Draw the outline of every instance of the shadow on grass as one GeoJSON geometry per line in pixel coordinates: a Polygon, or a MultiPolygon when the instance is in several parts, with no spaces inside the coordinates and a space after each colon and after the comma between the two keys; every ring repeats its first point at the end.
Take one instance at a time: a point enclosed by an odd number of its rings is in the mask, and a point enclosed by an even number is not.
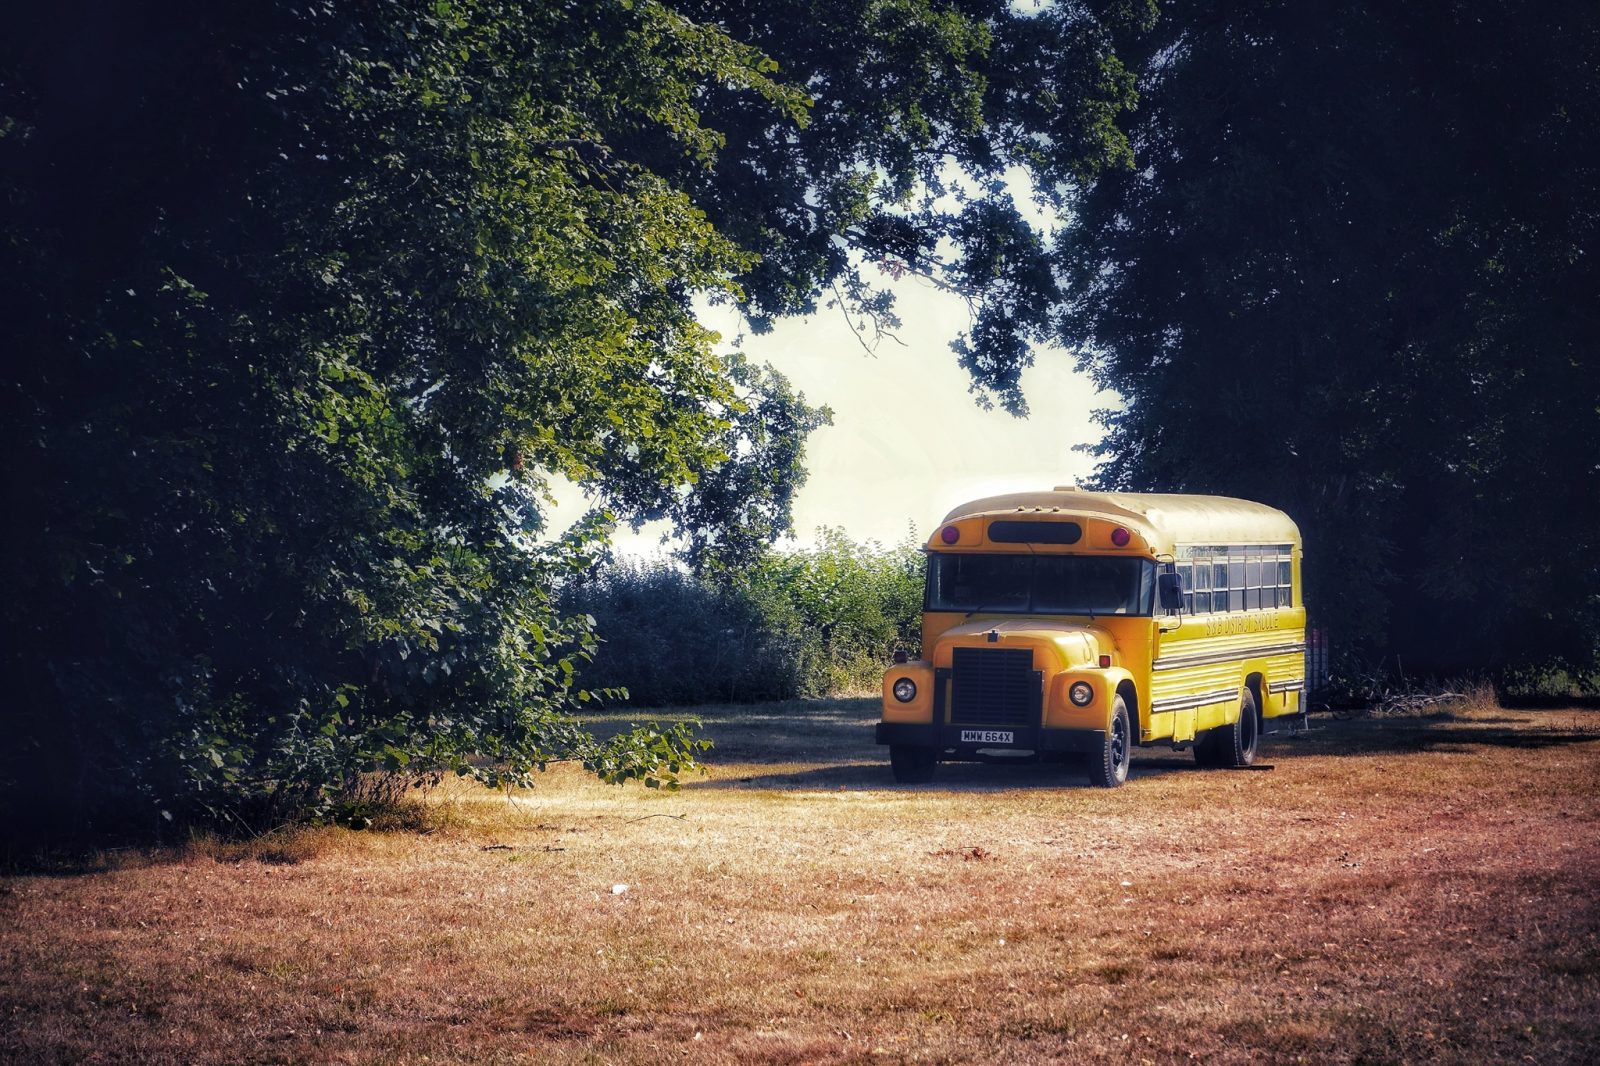
{"type": "MultiPolygon", "coordinates": [[[[933,783],[913,786],[896,785],[888,768],[887,750],[875,744],[872,729],[878,717],[877,699],[710,708],[699,715],[714,746],[709,761],[712,766],[750,766],[756,773],[691,784],[687,788],[793,791],[881,789],[915,791],[994,791],[1088,787],[1085,769],[1076,763],[941,763],[933,783]]],[[[1584,712],[1570,708],[1579,718],[1548,712],[1463,716],[1448,712],[1416,717],[1336,719],[1317,715],[1310,733],[1279,734],[1269,739],[1264,762],[1300,755],[1371,756],[1467,751],[1476,746],[1535,749],[1600,741],[1600,721],[1582,721],[1584,712]]],[[[1191,755],[1157,747],[1135,752],[1131,780],[1178,772],[1199,773],[1191,755]]]]}
{"type": "MultiPolygon", "coordinates": [[[[128,867],[129,863],[109,860],[102,854],[89,849],[75,851],[59,848],[45,852],[26,851],[0,856],[0,879],[12,877],[38,877],[62,879],[100,875],[128,867]]],[[[177,849],[171,849],[172,855],[160,855],[156,858],[147,860],[144,864],[155,865],[162,861],[176,861],[177,849]]],[[[0,883],[0,898],[10,894],[10,887],[0,883]]]]}
{"type": "Polygon", "coordinates": [[[1503,707],[1509,710],[1538,710],[1571,709],[1600,710],[1600,695],[1553,696],[1531,695],[1511,695],[1501,694],[1497,701],[1503,707]]]}
{"type": "MultiPolygon", "coordinates": [[[[185,841],[116,846],[81,841],[0,852],[0,876],[31,876],[55,878],[87,877],[149,867],[181,864],[201,859],[236,865],[250,861],[275,866],[295,865],[316,858],[329,849],[329,834],[339,831],[331,827],[286,826],[252,837],[228,837],[208,832],[197,832],[185,841]]],[[[404,819],[389,818],[377,832],[424,832],[404,819]]],[[[396,808],[419,806],[408,802],[396,808]]]]}
{"type": "Polygon", "coordinates": [[[1283,738],[1287,752],[1335,756],[1372,756],[1386,754],[1413,754],[1432,751],[1454,751],[1479,746],[1519,749],[1541,749],[1600,741],[1600,722],[1586,722],[1574,726],[1572,718],[1556,719],[1553,712],[1534,711],[1527,714],[1461,717],[1448,712],[1414,717],[1333,719],[1325,717],[1314,718],[1312,731],[1283,738]]]}
{"type": "MultiPolygon", "coordinates": [[[[988,763],[940,763],[933,782],[906,786],[895,782],[888,764],[886,749],[878,749],[877,761],[856,761],[789,771],[773,771],[685,784],[684,790],[747,790],[793,792],[825,791],[966,792],[999,792],[1029,790],[1091,788],[1083,763],[1065,762],[1042,763],[1018,759],[1015,765],[988,763]]],[[[1192,761],[1175,758],[1148,759],[1135,756],[1128,779],[1132,781],[1179,772],[1200,772],[1192,761]]]]}
{"type": "Polygon", "coordinates": [[[702,735],[713,742],[709,763],[805,763],[838,765],[858,761],[875,749],[872,729],[878,719],[880,702],[877,698],[837,700],[800,700],[776,703],[698,707],[616,710],[586,718],[584,724],[598,737],[605,738],[625,730],[635,723],[699,721],[702,735]]]}

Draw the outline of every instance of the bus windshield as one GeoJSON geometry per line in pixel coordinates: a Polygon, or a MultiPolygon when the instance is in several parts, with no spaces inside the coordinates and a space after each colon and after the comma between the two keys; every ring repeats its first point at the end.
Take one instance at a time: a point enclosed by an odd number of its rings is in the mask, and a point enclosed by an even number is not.
{"type": "Polygon", "coordinates": [[[1090,615],[1152,615],[1154,602],[1155,564],[1149,560],[1124,557],[1050,554],[1033,555],[932,553],[929,557],[925,610],[938,611],[1090,615]]]}

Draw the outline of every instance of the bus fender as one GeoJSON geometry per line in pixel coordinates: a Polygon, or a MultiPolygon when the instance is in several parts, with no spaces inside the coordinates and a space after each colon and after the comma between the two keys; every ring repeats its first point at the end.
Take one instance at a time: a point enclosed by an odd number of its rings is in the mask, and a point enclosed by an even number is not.
{"type": "MultiPolygon", "coordinates": [[[[1110,727],[1112,709],[1119,687],[1126,683],[1136,689],[1131,672],[1121,667],[1100,668],[1093,666],[1081,666],[1058,672],[1052,679],[1048,689],[1044,719],[1045,728],[1060,728],[1106,730],[1110,727]],[[1093,694],[1089,703],[1079,706],[1070,697],[1073,686],[1081,682],[1088,684],[1093,694]]],[[[1131,723],[1137,729],[1137,707],[1129,705],[1131,723]]]]}

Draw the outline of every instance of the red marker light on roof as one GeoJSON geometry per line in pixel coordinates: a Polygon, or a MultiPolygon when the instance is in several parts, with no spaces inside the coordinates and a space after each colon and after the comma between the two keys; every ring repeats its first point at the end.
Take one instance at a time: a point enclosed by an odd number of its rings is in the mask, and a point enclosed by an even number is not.
{"type": "Polygon", "coordinates": [[[958,543],[960,532],[956,526],[945,526],[941,532],[941,539],[946,545],[958,543]]]}
{"type": "Polygon", "coordinates": [[[1101,654],[1098,658],[1098,665],[1102,668],[1110,668],[1112,664],[1112,657],[1107,654],[1101,654]]]}
{"type": "Polygon", "coordinates": [[[1118,527],[1111,532],[1111,540],[1114,545],[1118,547],[1124,547],[1128,545],[1131,539],[1131,534],[1126,528],[1118,527]]]}

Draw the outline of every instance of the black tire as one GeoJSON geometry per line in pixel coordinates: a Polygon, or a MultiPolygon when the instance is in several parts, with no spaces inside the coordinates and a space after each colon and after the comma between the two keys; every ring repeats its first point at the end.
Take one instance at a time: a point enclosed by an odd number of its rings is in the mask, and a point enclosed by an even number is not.
{"type": "Polygon", "coordinates": [[[1128,775],[1133,744],[1130,718],[1125,701],[1120,695],[1114,698],[1111,720],[1100,752],[1090,755],[1089,766],[1089,780],[1094,787],[1115,788],[1124,783],[1128,775]]]}
{"type": "Polygon", "coordinates": [[[1259,743],[1259,719],[1254,691],[1247,686],[1241,691],[1240,710],[1237,722],[1216,731],[1216,765],[1234,769],[1247,767],[1254,763],[1259,743]]]}
{"type": "Polygon", "coordinates": [[[895,744],[890,746],[890,762],[895,782],[903,784],[917,784],[928,783],[933,779],[937,762],[937,752],[930,746],[895,744]]]}

